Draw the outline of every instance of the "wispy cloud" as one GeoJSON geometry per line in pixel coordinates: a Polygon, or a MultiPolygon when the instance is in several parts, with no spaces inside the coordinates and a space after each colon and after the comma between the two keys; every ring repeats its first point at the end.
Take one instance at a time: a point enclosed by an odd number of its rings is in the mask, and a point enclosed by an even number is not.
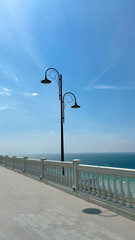
{"type": "Polygon", "coordinates": [[[5,87],[0,87],[0,95],[7,95],[7,96],[11,95],[11,92],[13,92],[9,89],[5,87]]]}
{"type": "Polygon", "coordinates": [[[30,97],[34,96],[38,96],[40,94],[36,93],[24,93],[24,95],[30,97]]]}
{"type": "Polygon", "coordinates": [[[135,87],[126,87],[116,86],[102,85],[95,85],[90,88],[94,89],[105,90],[135,90],[135,87]]]}
{"type": "Polygon", "coordinates": [[[2,106],[0,106],[0,111],[7,109],[10,109],[10,107],[2,106]]]}
{"type": "Polygon", "coordinates": [[[17,75],[13,74],[10,72],[6,70],[3,70],[2,65],[0,65],[0,67],[2,71],[8,78],[12,79],[17,82],[19,81],[19,78],[17,77],[15,76],[17,75]]]}
{"type": "Polygon", "coordinates": [[[89,90],[102,76],[107,72],[113,68],[116,64],[117,63],[113,64],[107,68],[102,72],[95,77],[85,89],[85,90],[89,90]]]}

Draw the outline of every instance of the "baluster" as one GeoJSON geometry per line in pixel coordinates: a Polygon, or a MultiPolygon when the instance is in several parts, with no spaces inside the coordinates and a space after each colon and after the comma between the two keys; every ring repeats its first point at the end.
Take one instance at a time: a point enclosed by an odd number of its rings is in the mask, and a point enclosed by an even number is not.
{"type": "Polygon", "coordinates": [[[51,166],[49,164],[48,168],[49,166],[49,180],[51,180],[51,166]]]}
{"type": "Polygon", "coordinates": [[[58,182],[58,166],[56,164],[56,182],[58,182]]]}
{"type": "Polygon", "coordinates": [[[63,170],[63,184],[66,185],[66,167],[64,165],[63,170]]]}
{"type": "Polygon", "coordinates": [[[81,169],[79,172],[79,190],[82,191],[83,191],[83,187],[82,174],[81,169]]]}
{"type": "Polygon", "coordinates": [[[64,186],[65,184],[65,180],[66,168],[64,166],[62,169],[62,177],[63,181],[62,182],[64,186]]]}
{"type": "Polygon", "coordinates": [[[50,180],[50,165],[48,165],[48,180],[50,180]]]}
{"type": "Polygon", "coordinates": [[[112,201],[112,195],[111,197],[112,190],[110,184],[110,176],[111,175],[107,174],[108,183],[107,192],[107,199],[108,201],[112,201]]]}
{"type": "Polygon", "coordinates": [[[106,199],[106,188],[104,182],[104,174],[103,173],[101,174],[102,178],[102,198],[105,199],[106,199]]]}
{"type": "Polygon", "coordinates": [[[69,168],[67,166],[67,186],[69,186],[69,168]]]}
{"type": "Polygon", "coordinates": [[[69,167],[67,167],[67,186],[69,186],[69,167]]]}
{"type": "Polygon", "coordinates": [[[59,165],[58,170],[58,182],[61,183],[61,169],[59,165]]]}
{"type": "Polygon", "coordinates": [[[60,167],[56,166],[56,182],[59,182],[58,178],[59,180],[58,172],[58,168],[60,167]]]}
{"type": "Polygon", "coordinates": [[[61,165],[60,167],[60,182],[62,185],[62,170],[63,172],[61,165]]]}
{"type": "Polygon", "coordinates": [[[47,178],[49,181],[49,172],[50,168],[49,170],[49,165],[47,163],[47,178]]]}
{"type": "Polygon", "coordinates": [[[51,164],[50,166],[50,175],[52,181],[53,179],[53,168],[51,164]]]}
{"type": "Polygon", "coordinates": [[[68,173],[68,168],[66,166],[65,171],[65,185],[68,185],[68,175],[67,177],[68,173]]]}
{"type": "Polygon", "coordinates": [[[63,169],[64,168],[60,167],[60,182],[62,185],[63,181],[63,169]]]}
{"type": "Polygon", "coordinates": [[[55,181],[55,166],[52,166],[53,179],[54,183],[55,181]]]}
{"type": "Polygon", "coordinates": [[[113,193],[113,202],[118,203],[118,191],[116,185],[116,176],[114,174],[113,177],[114,188],[113,193]]]}
{"type": "Polygon", "coordinates": [[[51,167],[51,176],[53,178],[51,178],[53,182],[54,178],[54,168],[52,164],[51,167]]]}
{"type": "Polygon", "coordinates": [[[87,173],[88,177],[88,181],[87,185],[88,189],[88,194],[92,193],[91,192],[91,185],[90,172],[88,171],[87,173]]]}
{"type": "MultiPolygon", "coordinates": [[[[14,169],[14,161],[16,157],[17,156],[13,156],[12,165],[12,169],[14,169]]],[[[25,169],[26,171],[26,168],[25,169]]]]}
{"type": "Polygon", "coordinates": [[[54,165],[53,169],[54,181],[55,183],[56,181],[56,166],[54,165]]]}
{"type": "Polygon", "coordinates": [[[69,179],[70,183],[69,186],[72,187],[72,168],[70,166],[70,181],[69,179]]]}
{"type": "Polygon", "coordinates": [[[70,188],[70,177],[71,179],[70,172],[70,166],[68,169],[68,185],[70,188]]]}
{"type": "Polygon", "coordinates": [[[48,164],[46,162],[45,167],[45,176],[47,180],[48,178],[48,164]]]}
{"type": "Polygon", "coordinates": [[[60,167],[60,176],[61,184],[63,184],[63,167],[60,167]]]}
{"type": "Polygon", "coordinates": [[[127,201],[128,201],[127,205],[130,209],[131,208],[133,207],[132,200],[132,194],[130,188],[130,178],[128,177],[126,177],[127,181],[127,201]]]}
{"type": "Polygon", "coordinates": [[[86,174],[84,170],[83,173],[83,192],[86,193],[87,192],[86,187],[86,174]]]}
{"type": "Polygon", "coordinates": [[[68,169],[69,168],[65,167],[65,175],[64,173],[65,179],[65,185],[68,185],[68,169]]]}
{"type": "Polygon", "coordinates": [[[100,190],[99,177],[99,173],[96,173],[96,181],[97,179],[96,186],[96,192],[97,190],[96,196],[99,197],[101,196],[100,190]]]}
{"type": "Polygon", "coordinates": [[[68,169],[68,185],[70,188],[70,180],[71,182],[70,177],[71,179],[70,170],[70,166],[68,169]]]}
{"type": "Polygon", "coordinates": [[[5,155],[5,166],[7,166],[7,161],[8,155],[5,155]]]}
{"type": "Polygon", "coordinates": [[[56,182],[60,182],[58,180],[58,166],[56,166],[56,182]]]}
{"type": "Polygon", "coordinates": [[[49,180],[51,180],[51,166],[49,164],[49,180]]]}
{"type": "Polygon", "coordinates": [[[55,166],[51,165],[51,169],[52,181],[54,181],[54,167],[55,166]]]}
{"type": "Polygon", "coordinates": [[[54,182],[56,182],[56,166],[53,167],[54,171],[54,182]]]}
{"type": "Polygon", "coordinates": [[[53,179],[55,183],[56,181],[56,166],[53,166],[53,179]]]}
{"type": "Polygon", "coordinates": [[[65,180],[66,168],[64,166],[62,169],[62,177],[63,181],[62,179],[62,184],[65,185],[65,180]]]}
{"type": "Polygon", "coordinates": [[[65,185],[67,185],[67,167],[65,167],[64,177],[65,181],[65,185]]]}
{"type": "Polygon", "coordinates": [[[50,176],[52,181],[53,177],[53,174],[52,169],[53,171],[52,166],[51,164],[50,167],[50,176]]]}
{"type": "Polygon", "coordinates": [[[55,183],[56,181],[56,166],[53,167],[53,171],[54,179],[53,179],[55,183]]]}
{"type": "Polygon", "coordinates": [[[64,180],[65,175],[64,177],[65,173],[65,169],[66,168],[62,167],[62,183],[64,186],[65,182],[65,178],[64,180]]]}
{"type": "Polygon", "coordinates": [[[60,176],[61,172],[61,168],[62,167],[58,166],[58,182],[61,183],[61,177],[60,176]]]}
{"type": "Polygon", "coordinates": [[[96,195],[95,184],[94,172],[92,172],[92,195],[96,195]]]}
{"type": "Polygon", "coordinates": [[[123,177],[122,176],[118,177],[120,178],[120,196],[121,200],[120,203],[121,205],[125,205],[125,200],[124,196],[125,198],[125,193],[123,187],[123,177]]]}

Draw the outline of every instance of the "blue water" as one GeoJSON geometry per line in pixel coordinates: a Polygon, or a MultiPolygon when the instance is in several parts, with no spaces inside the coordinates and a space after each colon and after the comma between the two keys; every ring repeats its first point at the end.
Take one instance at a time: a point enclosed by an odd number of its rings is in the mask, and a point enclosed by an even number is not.
{"type": "MultiPolygon", "coordinates": [[[[113,167],[122,168],[135,169],[135,153],[69,153],[71,154],[67,153],[69,154],[65,154],[65,161],[71,161],[74,159],[80,159],[82,162],[82,164],[90,165],[103,166],[113,167]]],[[[38,159],[45,157],[49,160],[59,160],[60,162],[60,154],[29,154],[28,156],[29,158],[38,159]]]]}

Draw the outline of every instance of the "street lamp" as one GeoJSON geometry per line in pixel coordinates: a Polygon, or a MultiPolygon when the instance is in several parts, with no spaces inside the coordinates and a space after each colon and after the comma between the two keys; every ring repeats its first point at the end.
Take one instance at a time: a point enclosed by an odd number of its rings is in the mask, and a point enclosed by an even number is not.
{"type": "Polygon", "coordinates": [[[51,81],[48,77],[52,79],[52,80],[56,80],[58,84],[59,88],[59,98],[60,102],[61,116],[61,161],[64,161],[64,142],[63,131],[64,115],[65,104],[65,100],[66,96],[70,96],[70,101],[67,101],[67,103],[69,103],[74,100],[74,105],[73,105],[70,107],[76,109],[81,107],[77,104],[76,98],[74,94],[70,92],[66,92],[63,96],[62,93],[62,74],[58,74],[60,73],[54,68],[48,68],[45,72],[45,77],[41,82],[41,83],[46,84],[50,84],[51,82],[51,81]],[[58,78],[56,78],[55,72],[56,73],[58,78]]]}

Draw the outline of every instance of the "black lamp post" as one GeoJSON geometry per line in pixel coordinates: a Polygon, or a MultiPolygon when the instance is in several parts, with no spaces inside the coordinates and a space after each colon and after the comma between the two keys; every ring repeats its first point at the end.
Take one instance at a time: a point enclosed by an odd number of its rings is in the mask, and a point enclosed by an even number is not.
{"type": "Polygon", "coordinates": [[[48,68],[45,73],[45,79],[41,81],[41,83],[46,84],[50,84],[51,82],[51,80],[47,78],[49,77],[53,80],[56,80],[58,84],[59,88],[59,96],[61,112],[61,161],[64,161],[64,143],[63,130],[64,116],[64,112],[65,104],[64,102],[67,95],[70,95],[71,97],[71,101],[66,102],[68,103],[71,102],[73,99],[74,97],[74,101],[75,101],[73,106],[70,107],[76,109],[81,107],[77,104],[76,98],[74,94],[70,92],[66,92],[63,96],[62,93],[62,74],[58,74],[60,73],[54,68],[48,68]],[[55,74],[53,73],[57,73],[58,79],[58,81],[55,74]]]}

